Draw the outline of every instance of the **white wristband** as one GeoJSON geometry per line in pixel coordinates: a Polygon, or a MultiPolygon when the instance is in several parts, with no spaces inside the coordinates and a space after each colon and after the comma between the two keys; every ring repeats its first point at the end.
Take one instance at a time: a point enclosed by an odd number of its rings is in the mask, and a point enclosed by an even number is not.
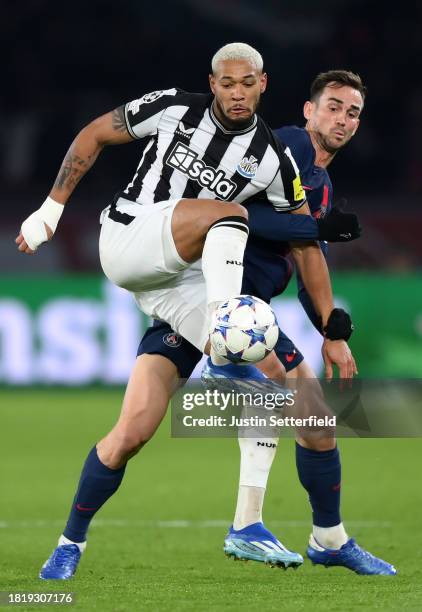
{"type": "Polygon", "coordinates": [[[40,208],[30,215],[23,223],[21,229],[25,241],[31,250],[36,251],[39,245],[48,240],[47,232],[44,223],[52,230],[53,234],[57,227],[58,222],[64,210],[64,205],[58,203],[48,196],[47,198],[40,208]]]}
{"type": "Polygon", "coordinates": [[[64,209],[64,205],[57,202],[50,197],[47,198],[38,211],[43,219],[44,222],[49,226],[53,233],[54,233],[57,227],[59,221],[64,209]]]}

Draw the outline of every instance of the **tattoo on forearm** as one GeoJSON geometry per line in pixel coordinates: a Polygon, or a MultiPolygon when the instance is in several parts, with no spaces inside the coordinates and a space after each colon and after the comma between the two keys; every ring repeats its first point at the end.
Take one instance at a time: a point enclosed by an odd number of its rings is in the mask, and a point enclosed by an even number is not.
{"type": "Polygon", "coordinates": [[[72,191],[76,186],[81,178],[90,168],[94,160],[94,155],[88,155],[87,159],[84,159],[69,150],[64,160],[57,177],[54,186],[59,189],[64,189],[72,191]]]}
{"type": "Polygon", "coordinates": [[[118,131],[123,132],[127,130],[124,112],[124,106],[120,106],[112,111],[112,126],[115,131],[118,131]]]}
{"type": "MultiPolygon", "coordinates": [[[[92,166],[102,148],[107,142],[103,141],[101,144],[97,143],[98,147],[89,155],[82,157],[74,153],[75,148],[80,152],[84,150],[85,146],[81,147],[74,142],[66,155],[54,184],[55,189],[64,190],[71,193],[84,175],[92,166]]],[[[117,132],[126,132],[127,130],[124,112],[124,106],[120,106],[112,111],[112,129],[117,132]]],[[[108,141],[112,143],[112,138],[108,141]]]]}

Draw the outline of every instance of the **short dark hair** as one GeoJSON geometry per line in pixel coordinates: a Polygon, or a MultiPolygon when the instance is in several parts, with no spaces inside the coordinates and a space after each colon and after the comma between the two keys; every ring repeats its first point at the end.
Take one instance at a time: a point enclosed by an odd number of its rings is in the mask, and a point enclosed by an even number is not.
{"type": "Polygon", "coordinates": [[[365,99],[367,89],[364,85],[361,78],[358,74],[345,70],[329,70],[329,71],[318,74],[311,85],[310,92],[310,100],[314,102],[318,100],[325,87],[330,84],[334,87],[350,86],[358,90],[361,94],[364,101],[365,99]]]}

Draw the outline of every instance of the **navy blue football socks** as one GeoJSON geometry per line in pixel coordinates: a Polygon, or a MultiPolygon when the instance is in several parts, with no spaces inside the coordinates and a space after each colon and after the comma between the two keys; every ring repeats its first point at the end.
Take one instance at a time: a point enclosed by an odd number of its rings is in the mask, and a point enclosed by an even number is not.
{"type": "Polygon", "coordinates": [[[91,521],[95,514],[102,506],[116,491],[120,485],[123,478],[126,466],[115,470],[109,468],[100,461],[98,457],[95,445],[88,455],[82,471],[78,487],[73,503],[67,524],[63,535],[71,541],[79,543],[85,541],[88,528],[91,521]]]}
{"type": "Polygon", "coordinates": [[[340,498],[341,466],[338,448],[326,451],[309,450],[296,443],[296,462],[298,474],[301,483],[308,493],[313,515],[313,524],[322,527],[332,527],[341,523],[340,512],[340,498]]]}

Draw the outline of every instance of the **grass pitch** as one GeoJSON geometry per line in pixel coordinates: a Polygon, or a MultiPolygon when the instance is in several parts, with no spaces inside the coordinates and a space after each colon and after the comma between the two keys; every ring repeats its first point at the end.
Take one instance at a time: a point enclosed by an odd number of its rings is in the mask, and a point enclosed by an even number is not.
{"type": "MultiPolygon", "coordinates": [[[[396,565],[400,574],[395,577],[360,577],[342,568],[313,567],[308,561],[298,571],[271,569],[261,564],[227,561],[222,552],[223,539],[234,512],[238,473],[237,440],[191,440],[170,438],[168,421],[164,422],[154,440],[129,464],[122,487],[101,511],[91,530],[88,546],[75,578],[67,582],[43,582],[37,579],[39,569],[52,550],[64,525],[85,456],[98,438],[110,429],[119,411],[123,390],[28,390],[22,391],[0,390],[0,405],[2,426],[0,468],[2,475],[0,514],[0,590],[18,592],[74,592],[77,598],[73,610],[132,611],[142,610],[167,611],[337,610],[420,610],[422,606],[422,551],[420,466],[422,458],[422,440],[340,440],[343,464],[343,516],[348,532],[366,548],[396,565]]],[[[272,471],[265,506],[265,522],[287,546],[303,554],[310,531],[310,513],[306,496],[296,478],[293,440],[282,440],[272,471]]],[[[36,610],[47,606],[19,606],[20,610],[36,610]]]]}

